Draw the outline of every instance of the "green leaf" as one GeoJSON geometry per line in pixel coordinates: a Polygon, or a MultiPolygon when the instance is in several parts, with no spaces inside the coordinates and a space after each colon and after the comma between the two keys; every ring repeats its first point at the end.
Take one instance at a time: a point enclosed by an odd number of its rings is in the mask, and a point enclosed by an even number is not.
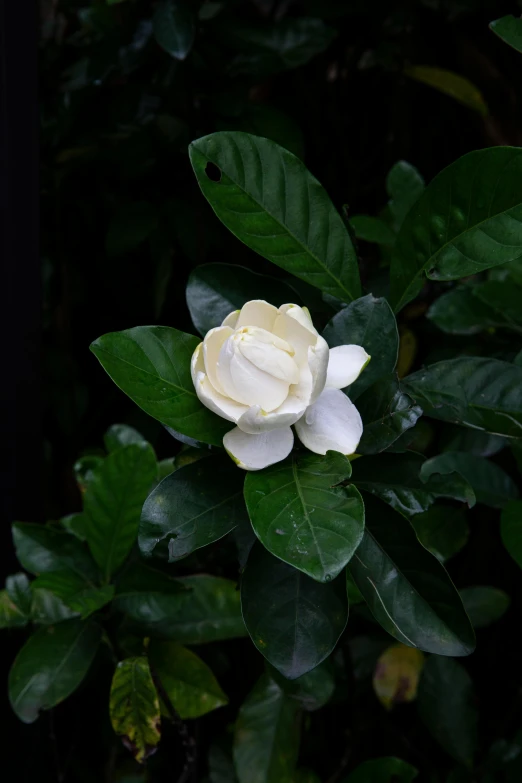
{"type": "Polygon", "coordinates": [[[432,87],[438,91],[453,98],[462,104],[484,116],[488,114],[488,107],[479,89],[468,79],[452,71],[436,67],[423,65],[417,65],[405,68],[406,75],[417,81],[432,87]]]}
{"type": "Polygon", "coordinates": [[[254,531],[261,542],[275,556],[321,582],[329,581],[338,575],[352,556],[361,540],[364,528],[364,508],[361,497],[355,488],[336,486],[351,476],[351,466],[349,460],[338,452],[329,451],[325,457],[309,453],[298,453],[262,471],[248,472],[245,482],[245,500],[254,531]]]}
{"type": "Polygon", "coordinates": [[[326,584],[321,584],[273,556],[260,545],[256,544],[249,556],[241,584],[241,604],[244,622],[255,646],[270,663],[288,679],[295,680],[316,667],[330,655],[346,625],[348,617],[348,605],[344,579],[326,584]]]}
{"type": "Polygon", "coordinates": [[[207,457],[179,469],[164,479],[149,495],[143,507],[139,532],[139,546],[143,555],[162,557],[173,563],[200,548],[220,539],[236,527],[247,515],[242,494],[244,475],[228,457],[207,457]]]}
{"type": "Polygon", "coordinates": [[[448,658],[431,656],[424,666],[419,685],[417,697],[418,710],[421,718],[438,743],[456,760],[468,767],[472,766],[474,756],[477,749],[477,714],[474,705],[474,692],[472,680],[462,665],[448,658]]]}
{"type": "Polygon", "coordinates": [[[433,322],[440,329],[444,332],[450,334],[473,335],[490,328],[505,326],[505,319],[474,295],[474,289],[470,286],[459,286],[438,297],[427,312],[427,318],[433,322]]]}
{"type": "Polygon", "coordinates": [[[195,349],[200,342],[197,338],[169,327],[145,326],[103,335],[91,344],[91,349],[116,385],[147,413],[178,432],[200,441],[221,446],[223,436],[230,428],[230,424],[209,411],[198,400],[190,374],[190,361],[195,349]]]}
{"type": "Polygon", "coordinates": [[[517,51],[522,53],[522,20],[511,15],[507,15],[499,19],[491,22],[489,26],[491,30],[505,42],[517,51]]]}
{"type": "Polygon", "coordinates": [[[84,619],[104,606],[111,601],[114,595],[114,585],[108,585],[97,587],[87,584],[83,578],[70,569],[42,574],[33,583],[33,588],[48,590],[63,600],[65,604],[84,619]]]}
{"type": "Polygon", "coordinates": [[[361,345],[372,358],[357,380],[349,387],[347,393],[353,401],[378,379],[390,373],[395,369],[399,346],[399,337],[395,318],[387,301],[383,298],[375,298],[371,293],[355,301],[335,315],[325,327],[323,334],[330,348],[342,345],[351,344],[361,345]]]}
{"type": "Polygon", "coordinates": [[[73,467],[76,480],[81,493],[84,493],[88,484],[104,462],[104,457],[96,454],[88,454],[78,458],[73,467]]]}
{"type": "Polygon", "coordinates": [[[181,581],[173,578],[159,571],[152,569],[140,562],[137,562],[128,567],[116,582],[116,592],[114,603],[116,609],[127,614],[131,619],[151,627],[168,619],[178,610],[190,593],[181,581]]]}
{"type": "Polygon", "coordinates": [[[110,453],[124,446],[135,444],[141,445],[147,443],[146,439],[134,428],[125,424],[114,424],[109,427],[104,436],[104,443],[107,450],[110,453]]]}
{"type": "Polygon", "coordinates": [[[278,307],[283,304],[295,302],[296,292],[283,281],[253,272],[242,266],[220,263],[212,263],[197,267],[191,274],[188,281],[186,292],[187,303],[193,323],[203,337],[210,329],[220,326],[225,317],[235,310],[239,310],[248,300],[263,299],[278,307]]]}
{"type": "Polygon", "coordinates": [[[403,382],[405,390],[414,397],[427,416],[508,437],[522,438],[522,367],[496,359],[481,357],[461,357],[439,362],[408,376],[403,382]]]}
{"type": "Polygon", "coordinates": [[[425,185],[424,180],[417,169],[411,164],[402,160],[392,166],[387,176],[386,183],[386,189],[390,199],[388,203],[388,207],[394,222],[394,229],[398,232],[406,216],[413,205],[423,193],[425,185]]]}
{"type": "Polygon", "coordinates": [[[228,700],[209,667],[194,653],[176,642],[152,640],[148,648],[148,655],[152,669],[159,679],[172,705],[182,719],[197,718],[227,704],[228,700]]]}
{"type": "Polygon", "coordinates": [[[522,569],[522,501],[516,500],[509,502],[502,512],[500,532],[503,543],[507,551],[522,569]]]}
{"type": "Polygon", "coordinates": [[[342,783],[410,783],[418,776],[418,770],[406,762],[394,757],[386,757],[367,761],[356,768],[342,783]]]}
{"type": "Polygon", "coordinates": [[[101,636],[101,628],[94,623],[77,620],[70,620],[59,624],[42,628],[32,635],[17,655],[9,674],[9,700],[14,711],[23,723],[32,723],[37,719],[39,711],[50,709],[68,697],[80,684],[86,675],[97,650],[101,636]]]}
{"type": "Polygon", "coordinates": [[[402,390],[401,384],[393,374],[382,378],[374,384],[357,399],[357,407],[363,422],[363,433],[356,452],[361,455],[376,454],[388,449],[402,435],[416,424],[423,411],[421,407],[417,405],[412,397],[402,390]]]}
{"type": "Polygon", "coordinates": [[[391,268],[391,301],[396,312],[414,298],[422,288],[425,272],[434,280],[450,280],[465,277],[518,258],[522,256],[522,154],[518,147],[495,147],[470,152],[443,170],[428,186],[404,222],[395,245],[391,268]]]}
{"type": "Polygon", "coordinates": [[[70,533],[81,541],[86,541],[87,535],[86,529],[87,525],[87,520],[84,514],[80,512],[74,513],[61,518],[60,521],[61,525],[70,533]]]}
{"type": "Polygon", "coordinates": [[[51,625],[75,618],[80,617],[79,612],[73,610],[59,597],[49,590],[43,589],[33,588],[32,621],[42,625],[51,625]]]}
{"type": "Polygon", "coordinates": [[[88,521],[87,536],[89,547],[106,580],[123,564],[137,538],[141,510],[156,475],[156,459],[152,448],[148,443],[126,445],[108,455],[99,472],[94,476],[87,489],[84,499],[84,509],[88,521]]]}
{"type": "Polygon", "coordinates": [[[106,240],[106,252],[109,257],[123,255],[132,251],[148,238],[151,233],[156,229],[158,222],[158,215],[156,209],[150,202],[138,201],[123,206],[110,220],[106,240]]]}
{"type": "Polygon", "coordinates": [[[156,8],[153,18],[153,30],[156,41],[165,51],[177,60],[185,60],[191,50],[194,42],[196,31],[195,17],[190,3],[185,0],[162,0],[156,8]]]}
{"type": "Polygon", "coordinates": [[[26,626],[29,620],[28,616],[21,611],[11,598],[7,590],[0,590],[0,629],[19,627],[26,626]]]}
{"type": "Polygon", "coordinates": [[[342,219],[322,187],[298,158],[270,140],[239,132],[219,132],[194,141],[189,148],[191,162],[203,193],[222,222],[243,242],[270,261],[325,292],[348,302],[360,296],[360,284],[356,253],[342,219]]]}
{"type": "Polygon", "coordinates": [[[426,461],[421,468],[420,474],[422,478],[427,480],[433,475],[439,473],[445,474],[454,472],[460,474],[471,486],[475,494],[477,502],[482,503],[493,508],[503,508],[509,501],[518,497],[518,490],[516,485],[509,475],[500,467],[486,458],[463,452],[456,452],[447,451],[426,461]]]}
{"type": "Polygon", "coordinates": [[[232,743],[228,736],[213,742],[210,747],[208,760],[209,776],[210,783],[237,783],[232,757],[232,743]]]}
{"type": "Polygon", "coordinates": [[[12,527],[13,539],[17,557],[21,565],[28,571],[36,575],[64,569],[71,569],[89,581],[95,581],[98,575],[97,568],[88,551],[79,540],[73,537],[68,533],[46,525],[16,522],[12,527]]]}
{"type": "Polygon", "coordinates": [[[404,644],[441,655],[462,656],[470,654],[475,646],[474,633],[463,607],[460,597],[443,566],[420,544],[408,521],[377,498],[365,495],[367,523],[364,538],[349,566],[350,573],[376,619],[388,633],[404,644]]]}
{"type": "Polygon", "coordinates": [[[294,699],[299,705],[301,709],[308,711],[315,711],[324,706],[333,696],[335,689],[335,680],[333,668],[328,661],[324,661],[313,669],[293,680],[285,678],[276,668],[268,664],[267,668],[270,675],[290,698],[294,699]]]}
{"type": "Polygon", "coordinates": [[[423,476],[424,456],[413,452],[407,452],[403,454],[386,454],[359,459],[354,462],[352,480],[357,487],[372,493],[388,503],[396,510],[408,516],[424,512],[440,497],[455,499],[473,506],[475,501],[475,495],[468,482],[457,473],[450,471],[450,476],[430,475],[423,476]]]}
{"type": "Polygon", "coordinates": [[[465,451],[478,456],[486,457],[493,456],[502,450],[506,444],[506,440],[501,436],[491,435],[480,430],[466,428],[455,425],[447,425],[444,429],[441,445],[443,451],[465,451]]]}
{"type": "Polygon", "coordinates": [[[111,723],[116,734],[122,737],[123,743],[133,754],[136,760],[141,763],[155,751],[160,739],[160,709],[158,696],[151,675],[147,658],[141,656],[126,659],[118,663],[112,680],[109,704],[111,723]]]}
{"type": "Polygon", "coordinates": [[[501,324],[521,334],[522,330],[522,314],[520,306],[520,302],[521,292],[519,288],[515,287],[511,281],[501,281],[489,280],[472,287],[473,295],[486,306],[492,308],[497,316],[497,321],[501,324]]]}
{"type": "Polygon", "coordinates": [[[395,241],[395,234],[388,224],[381,219],[365,215],[356,215],[348,219],[349,223],[357,238],[365,241],[382,245],[393,245],[395,241]]]}
{"type": "Polygon", "coordinates": [[[457,554],[466,544],[469,536],[469,530],[466,515],[462,509],[449,506],[436,504],[425,512],[414,516],[411,520],[411,524],[419,540],[424,547],[442,562],[457,554]]]}
{"type": "Polygon", "coordinates": [[[258,681],[240,709],[235,729],[234,744],[234,761],[239,783],[281,783],[291,778],[296,766],[299,749],[299,718],[297,705],[295,701],[286,696],[284,691],[265,673],[258,681]]]}
{"type": "Polygon", "coordinates": [[[475,629],[485,627],[498,620],[503,616],[509,607],[510,603],[510,597],[503,591],[497,588],[486,586],[471,586],[460,591],[460,595],[469,618],[472,624],[475,629]]]}
{"type": "Polygon", "coordinates": [[[32,594],[31,585],[25,573],[17,573],[6,578],[5,586],[8,596],[15,605],[24,615],[29,616],[32,610],[32,594]]]}

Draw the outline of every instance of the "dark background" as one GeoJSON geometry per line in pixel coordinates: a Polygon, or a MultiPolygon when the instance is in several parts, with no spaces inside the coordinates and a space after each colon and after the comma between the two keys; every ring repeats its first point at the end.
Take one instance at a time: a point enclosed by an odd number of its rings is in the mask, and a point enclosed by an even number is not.
{"type": "MultiPolygon", "coordinates": [[[[488,22],[508,13],[521,14],[520,3],[461,0],[318,2],[224,2],[213,19],[198,20],[194,49],[184,62],[177,61],[156,44],[150,25],[155,3],[143,0],[108,6],[103,1],[43,0],[41,5],[3,2],[0,29],[2,47],[0,191],[0,213],[3,254],[3,406],[2,551],[6,574],[16,570],[7,521],[54,519],[81,508],[73,467],[78,455],[101,447],[104,429],[118,420],[134,425],[151,439],[161,459],[179,448],[161,426],[145,416],[113,385],[87,348],[102,333],[155,322],[193,332],[183,292],[192,268],[213,261],[238,263],[277,275],[279,271],[241,245],[219,224],[199,191],[186,154],[189,141],[216,130],[239,129],[269,136],[299,154],[339,207],[348,203],[350,214],[377,214],[386,203],[385,177],[392,164],[403,158],[416,166],[427,180],[467,151],[498,144],[522,146],[522,57],[489,31],[488,22]],[[243,52],[234,31],[238,24],[258,27],[301,16],[320,18],[337,33],[326,49],[295,69],[243,52]],[[467,77],[480,89],[490,110],[486,117],[403,74],[406,65],[437,65],[467,77]]],[[[105,705],[110,676],[99,660],[96,675],[66,704],[27,727],[18,723],[5,704],[4,757],[13,761],[12,780],[116,781],[114,770],[125,756],[114,745],[105,705]]],[[[417,729],[414,713],[400,710],[391,718],[380,709],[369,691],[313,715],[304,761],[330,777],[351,745],[355,761],[386,753],[400,756],[423,768],[426,781],[431,767],[448,768],[437,747],[417,729]]],[[[482,728],[488,742],[515,730],[522,720],[520,667],[512,619],[499,622],[494,636],[480,636],[478,651],[467,664],[479,686],[482,728]]],[[[464,554],[452,561],[451,573],[457,584],[490,583],[507,590],[520,611],[520,579],[488,537],[492,510],[473,511],[473,536],[464,554]]],[[[223,656],[224,690],[232,695],[230,708],[197,722],[195,730],[203,761],[210,738],[231,720],[262,665],[245,639],[206,655],[223,656]]],[[[175,735],[151,763],[160,780],[175,780],[181,747],[175,735]]],[[[376,246],[360,243],[361,271],[367,289],[381,284],[376,246]]],[[[438,347],[433,331],[414,324],[418,338],[417,367],[438,347]]],[[[2,634],[7,669],[20,644],[22,633],[2,634]]],[[[506,467],[516,476],[508,454],[506,467]]]]}

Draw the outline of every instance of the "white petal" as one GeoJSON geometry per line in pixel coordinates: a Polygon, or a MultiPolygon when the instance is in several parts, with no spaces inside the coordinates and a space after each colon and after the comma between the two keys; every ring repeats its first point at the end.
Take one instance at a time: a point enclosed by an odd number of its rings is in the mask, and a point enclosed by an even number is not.
{"type": "Polygon", "coordinates": [[[199,372],[204,372],[204,366],[202,350],[203,343],[202,342],[197,345],[192,356],[191,361],[191,377],[195,387],[196,385],[197,376],[199,372]]]}
{"type": "Polygon", "coordinates": [[[359,413],[354,405],[342,391],[333,389],[325,389],[317,401],[308,408],[304,416],[296,422],[295,427],[298,437],[305,446],[315,453],[324,455],[329,450],[338,451],[347,456],[354,453],[360,440],[363,430],[362,420],[359,413]]]}
{"type": "Polygon", "coordinates": [[[238,426],[243,432],[251,434],[257,434],[292,425],[303,415],[307,407],[306,403],[291,394],[281,406],[271,413],[266,413],[258,405],[250,407],[241,417],[237,422],[238,426]]]}
{"type": "Polygon", "coordinates": [[[234,334],[233,328],[226,326],[222,326],[210,330],[206,335],[203,342],[203,347],[204,369],[210,382],[216,391],[221,394],[225,394],[217,376],[217,367],[220,351],[226,339],[234,334]]]}
{"type": "Polygon", "coordinates": [[[293,352],[290,346],[282,339],[265,330],[255,327],[243,327],[237,336],[239,348],[244,357],[261,370],[290,384],[296,384],[299,380],[299,367],[292,357],[293,352]]]}
{"type": "Polygon", "coordinates": [[[223,444],[227,452],[237,464],[241,468],[252,471],[261,469],[285,459],[292,450],[294,438],[290,426],[255,435],[245,433],[237,427],[226,434],[223,439],[223,444]]]}
{"type": "Polygon", "coordinates": [[[222,347],[217,368],[218,378],[227,396],[247,406],[260,405],[263,410],[269,412],[279,407],[284,401],[288,395],[289,387],[288,383],[260,370],[243,356],[239,350],[236,333],[234,338],[227,340],[222,347]]]}
{"type": "Polygon", "coordinates": [[[312,376],[312,386],[310,402],[315,402],[323,391],[327,380],[327,373],[329,365],[330,350],[326,341],[322,337],[318,335],[316,344],[308,349],[308,362],[312,376]]]}
{"type": "Polygon", "coordinates": [[[285,314],[297,321],[302,326],[314,335],[317,335],[318,333],[313,324],[308,308],[303,308],[294,304],[285,304],[279,307],[279,313],[285,314]]]}
{"type": "Polygon", "coordinates": [[[241,310],[235,326],[236,330],[242,326],[258,326],[268,331],[272,331],[278,312],[277,308],[263,300],[251,300],[245,304],[241,310]]]}
{"type": "Polygon", "coordinates": [[[239,316],[241,310],[235,310],[228,315],[222,322],[221,326],[228,326],[235,329],[239,316]]]}
{"type": "Polygon", "coordinates": [[[342,389],[350,385],[356,380],[371,358],[361,345],[344,345],[330,349],[327,375],[326,380],[326,388],[342,389]]]}
{"type": "Polygon", "coordinates": [[[194,352],[191,363],[191,370],[192,378],[197,395],[199,399],[206,407],[219,416],[225,419],[236,423],[241,417],[248,410],[247,406],[242,405],[218,393],[210,382],[204,371],[204,365],[201,347],[203,344],[199,344],[194,352]]]}
{"type": "MultiPolygon", "coordinates": [[[[312,345],[316,345],[317,334],[292,315],[294,310],[302,310],[296,306],[294,306],[285,312],[279,314],[274,323],[273,332],[287,342],[291,346],[295,353],[295,358],[299,366],[308,362],[308,348],[312,345]]],[[[306,317],[303,312],[303,319],[306,317]]],[[[287,305],[282,307],[291,307],[287,305]]]]}

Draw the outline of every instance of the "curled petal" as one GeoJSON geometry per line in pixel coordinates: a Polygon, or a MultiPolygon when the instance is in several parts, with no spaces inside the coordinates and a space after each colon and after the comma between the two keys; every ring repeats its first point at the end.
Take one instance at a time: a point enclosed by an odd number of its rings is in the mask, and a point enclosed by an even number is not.
{"type": "Polygon", "coordinates": [[[267,412],[274,410],[282,404],[288,395],[289,387],[288,382],[279,379],[259,369],[244,357],[239,349],[236,334],[233,339],[226,340],[220,352],[217,373],[218,379],[226,395],[236,401],[248,406],[259,405],[267,412]]]}
{"type": "Polygon", "coordinates": [[[279,310],[279,314],[274,322],[273,332],[291,345],[295,353],[295,358],[299,366],[308,362],[308,350],[310,346],[315,346],[317,341],[318,335],[310,319],[298,305],[283,305],[279,310]]]}
{"type": "Polygon", "coordinates": [[[204,363],[200,343],[194,352],[191,364],[191,370],[192,378],[197,396],[204,406],[221,417],[232,422],[236,423],[248,409],[247,406],[240,404],[229,398],[224,396],[217,392],[204,371],[204,363]]]}
{"type": "Polygon", "coordinates": [[[247,470],[259,470],[282,460],[286,458],[292,449],[294,437],[290,426],[255,435],[246,433],[236,427],[224,436],[223,444],[227,452],[240,468],[247,470]]]}
{"type": "Polygon", "coordinates": [[[310,401],[312,403],[316,401],[324,389],[327,382],[327,375],[329,364],[330,351],[326,342],[319,334],[316,339],[316,344],[308,349],[308,362],[312,376],[312,385],[310,401]]]}
{"type": "Polygon", "coordinates": [[[241,310],[235,310],[228,315],[222,322],[221,326],[228,326],[235,329],[239,316],[241,310]]]}
{"type": "Polygon", "coordinates": [[[280,338],[273,334],[257,327],[246,327],[241,329],[238,338],[239,349],[243,355],[247,359],[259,369],[289,384],[296,384],[299,379],[299,367],[292,357],[293,353],[291,346],[280,338]]]}
{"type": "Polygon", "coordinates": [[[234,334],[233,329],[227,326],[222,326],[210,330],[205,337],[203,343],[204,370],[210,382],[216,391],[221,394],[225,393],[221,385],[217,376],[217,364],[219,360],[220,351],[225,341],[234,334]]]}
{"type": "Polygon", "coordinates": [[[361,345],[343,345],[330,349],[328,366],[326,380],[326,388],[342,389],[353,383],[357,379],[361,372],[367,365],[371,358],[361,345]]]}
{"type": "Polygon", "coordinates": [[[259,405],[250,407],[241,417],[237,422],[238,426],[243,432],[251,434],[257,434],[292,425],[303,415],[308,405],[295,396],[290,395],[281,406],[271,413],[267,413],[261,409],[259,405]]]}
{"type": "Polygon", "coordinates": [[[234,328],[238,329],[243,326],[256,326],[271,332],[279,312],[276,307],[263,300],[251,300],[245,304],[241,310],[237,321],[234,328]]]}
{"type": "Polygon", "coordinates": [[[295,424],[297,434],[303,445],[313,452],[324,456],[328,450],[338,451],[347,456],[354,453],[360,440],[363,430],[362,420],[355,406],[342,391],[334,389],[325,389],[318,399],[295,424]]]}

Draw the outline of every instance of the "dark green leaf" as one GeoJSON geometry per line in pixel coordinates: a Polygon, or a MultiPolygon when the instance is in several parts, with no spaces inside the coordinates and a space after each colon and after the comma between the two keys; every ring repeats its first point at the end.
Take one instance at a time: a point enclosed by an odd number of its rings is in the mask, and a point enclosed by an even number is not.
{"type": "Polygon", "coordinates": [[[389,210],[393,218],[394,228],[397,231],[401,226],[406,216],[415,202],[420,198],[424,189],[424,180],[417,169],[408,162],[402,160],[393,165],[387,176],[386,183],[386,189],[390,199],[388,203],[389,210]]]}
{"type": "Polygon", "coordinates": [[[351,574],[378,622],[393,636],[404,644],[441,655],[460,656],[471,654],[475,646],[474,633],[463,607],[460,597],[443,566],[420,544],[409,522],[375,497],[365,495],[367,523],[364,538],[349,566],[351,574]]]}
{"type": "Polygon", "coordinates": [[[416,515],[412,518],[411,523],[422,545],[442,562],[456,554],[466,545],[469,535],[469,528],[467,522],[466,515],[462,509],[449,506],[436,504],[427,511],[416,515]]]}
{"type": "Polygon", "coordinates": [[[139,532],[139,544],[142,555],[168,558],[169,562],[173,562],[221,538],[235,528],[247,515],[242,494],[244,475],[228,457],[207,457],[177,470],[165,478],[148,497],[143,507],[139,532]]]}
{"type": "Polygon", "coordinates": [[[475,629],[485,627],[498,620],[502,617],[509,607],[510,599],[508,595],[503,591],[497,588],[486,586],[473,586],[461,590],[460,593],[466,612],[472,624],[475,629]]]}
{"type": "Polygon", "coordinates": [[[472,151],[447,167],[430,183],[404,222],[395,245],[391,269],[391,300],[395,310],[399,310],[416,296],[422,288],[425,272],[431,279],[442,280],[458,279],[518,258],[522,255],[522,157],[520,148],[506,146],[472,151]]]}
{"type": "Polygon", "coordinates": [[[355,215],[349,219],[350,225],[358,239],[382,245],[393,245],[395,241],[395,234],[388,224],[381,219],[365,215],[355,215]]]}
{"type": "Polygon", "coordinates": [[[259,680],[240,709],[235,729],[234,746],[234,761],[239,783],[280,783],[291,778],[296,766],[299,748],[299,716],[296,702],[285,695],[284,691],[265,673],[259,680]]]}
{"type": "Polygon", "coordinates": [[[255,533],[265,547],[277,557],[319,581],[325,582],[336,577],[350,559],[361,540],[364,528],[364,507],[359,493],[353,488],[337,486],[351,476],[350,461],[338,452],[329,451],[325,457],[309,453],[294,454],[285,460],[261,471],[247,473],[244,492],[248,511],[255,533]]]}
{"type": "Polygon", "coordinates": [[[376,298],[368,294],[344,308],[332,318],[325,328],[323,335],[331,348],[347,344],[361,345],[372,358],[357,380],[348,389],[348,396],[354,400],[378,379],[393,371],[397,362],[399,339],[395,318],[387,301],[383,298],[376,298]]]}
{"type": "Polygon", "coordinates": [[[303,710],[314,711],[324,706],[333,696],[335,689],[335,680],[333,668],[329,661],[325,661],[297,679],[289,680],[275,668],[268,663],[267,669],[270,675],[290,698],[294,699],[303,710]]]}
{"type": "Polygon", "coordinates": [[[451,756],[468,767],[471,767],[477,747],[477,735],[476,731],[477,717],[474,701],[473,682],[462,665],[448,658],[433,656],[426,663],[422,672],[417,695],[417,701],[419,713],[426,726],[437,741],[451,756]]]}
{"type": "Polygon", "coordinates": [[[125,424],[114,424],[109,427],[104,436],[104,443],[106,448],[109,453],[114,451],[124,446],[135,444],[141,445],[148,442],[135,428],[125,424]]]}
{"type": "Polygon", "coordinates": [[[155,207],[148,202],[141,201],[130,203],[124,206],[113,216],[109,225],[106,240],[106,251],[109,256],[123,255],[133,250],[148,238],[151,233],[156,229],[158,222],[158,216],[155,207]]]}
{"type": "Polygon", "coordinates": [[[409,764],[397,758],[391,757],[385,757],[364,762],[353,771],[342,783],[410,783],[418,776],[418,770],[409,764]]]}
{"type": "Polygon", "coordinates": [[[522,501],[517,500],[513,500],[503,509],[501,519],[501,535],[504,546],[515,561],[522,569],[522,501]]]}
{"type": "Polygon", "coordinates": [[[489,27],[498,36],[517,51],[522,53],[522,20],[511,15],[507,15],[490,23],[489,27]]]}
{"type": "Polygon", "coordinates": [[[14,523],[13,528],[13,539],[17,557],[22,566],[28,571],[36,575],[67,569],[71,569],[89,581],[95,581],[98,574],[96,566],[89,553],[82,543],[68,533],[46,525],[26,523],[14,523]]]}
{"type": "Polygon", "coordinates": [[[190,158],[201,188],[219,218],[240,240],[272,262],[325,292],[348,302],[360,296],[360,284],[356,253],[342,219],[322,187],[298,158],[272,141],[241,132],[219,132],[191,143],[189,150],[190,158]]]}
{"type": "Polygon", "coordinates": [[[503,508],[509,501],[518,497],[518,489],[513,480],[497,465],[486,458],[463,452],[453,452],[447,451],[426,461],[422,466],[420,472],[421,478],[429,480],[430,476],[440,473],[445,474],[454,472],[459,474],[472,486],[477,501],[494,508],[503,508]]]}
{"type": "Polygon", "coordinates": [[[87,524],[87,520],[84,514],[80,512],[81,513],[74,513],[61,518],[60,521],[63,527],[81,541],[86,541],[87,534],[86,530],[87,524]]]}
{"type": "Polygon", "coordinates": [[[522,331],[522,315],[520,304],[521,291],[508,280],[504,282],[492,280],[489,280],[473,287],[472,290],[474,296],[487,307],[493,309],[500,324],[512,329],[520,334],[522,331]]]}
{"type": "Polygon", "coordinates": [[[142,762],[155,751],[160,739],[160,709],[158,696],[152,678],[146,656],[140,656],[126,659],[118,663],[112,681],[109,703],[110,718],[115,733],[121,736],[124,744],[131,751],[138,762],[142,762]]]}
{"type": "Polygon", "coordinates": [[[455,425],[447,425],[442,434],[442,451],[464,451],[478,456],[487,457],[495,455],[505,447],[506,443],[506,439],[501,436],[492,435],[483,431],[479,430],[462,427],[455,425]]]}
{"type": "Polygon", "coordinates": [[[78,486],[81,492],[84,493],[88,484],[104,462],[104,457],[96,454],[90,454],[80,457],[75,463],[73,469],[78,486]]]}
{"type": "Polygon", "coordinates": [[[225,317],[235,310],[239,310],[248,300],[263,299],[277,307],[296,300],[296,292],[283,281],[253,272],[244,267],[229,264],[213,263],[197,267],[190,275],[186,291],[186,299],[193,323],[200,334],[205,335],[210,329],[220,326],[225,317]]]}
{"type": "Polygon", "coordinates": [[[321,584],[273,556],[259,544],[255,545],[249,557],[241,583],[241,604],[244,621],[254,644],[270,663],[288,679],[299,678],[317,666],[330,655],[346,625],[348,617],[348,602],[343,578],[328,584],[321,584]]]}
{"type": "Polygon", "coordinates": [[[33,588],[48,590],[60,598],[70,608],[84,619],[94,612],[100,609],[112,600],[114,593],[114,585],[106,585],[98,588],[90,585],[80,576],[70,569],[62,571],[50,572],[40,575],[33,583],[33,588]]]}
{"type": "Polygon", "coordinates": [[[194,653],[176,642],[152,640],[148,648],[148,654],[153,673],[157,675],[172,705],[182,719],[196,718],[227,704],[228,700],[209,667],[194,653]]]}
{"type": "Polygon", "coordinates": [[[490,328],[505,325],[505,319],[473,294],[473,289],[469,286],[459,286],[444,294],[434,301],[426,316],[441,330],[449,334],[473,335],[490,328]]]}
{"type": "Polygon", "coordinates": [[[46,710],[58,704],[70,695],[80,684],[86,675],[97,650],[101,636],[101,628],[94,623],[77,620],[70,620],[59,624],[43,628],[32,635],[17,655],[9,674],[9,700],[14,711],[23,723],[33,723],[37,718],[40,710],[46,710]]]}
{"type": "Polygon", "coordinates": [[[407,377],[403,382],[405,388],[422,407],[427,416],[487,431],[495,434],[516,438],[522,437],[522,367],[496,359],[479,357],[463,357],[436,363],[407,377]]]}
{"type": "Polygon", "coordinates": [[[362,437],[357,448],[357,453],[362,455],[375,454],[383,451],[392,445],[405,432],[415,426],[422,413],[422,408],[414,402],[413,398],[402,390],[401,384],[394,375],[382,378],[358,398],[357,407],[364,425],[362,437]]]}
{"type": "Polygon", "coordinates": [[[23,613],[13,601],[6,589],[0,591],[0,629],[19,627],[23,627],[27,624],[29,619],[27,615],[23,613]]]}
{"type": "Polygon", "coordinates": [[[31,585],[25,573],[17,573],[6,578],[5,586],[8,596],[15,605],[24,615],[28,616],[31,614],[32,600],[32,596],[31,585]]]}
{"type": "Polygon", "coordinates": [[[33,592],[32,619],[34,622],[42,625],[53,625],[80,616],[79,612],[73,610],[59,597],[49,590],[35,588],[33,592]]]}
{"type": "Polygon", "coordinates": [[[155,38],[159,45],[169,54],[177,60],[185,60],[193,45],[196,29],[194,13],[188,0],[162,0],[156,8],[153,18],[153,29],[155,38]]]}
{"type": "Polygon", "coordinates": [[[232,756],[232,745],[228,735],[221,740],[213,742],[209,750],[208,762],[210,783],[237,783],[232,756]]]}
{"type": "Polygon", "coordinates": [[[223,436],[230,428],[230,423],[213,414],[200,403],[195,392],[190,372],[190,363],[192,355],[199,342],[197,338],[169,327],[145,326],[104,335],[91,344],[91,349],[117,386],[147,413],[173,429],[194,439],[221,446],[223,436]]]}
{"type": "Polygon", "coordinates": [[[167,620],[176,613],[187,598],[189,593],[181,581],[173,578],[159,571],[154,570],[139,562],[126,569],[116,584],[115,608],[127,614],[132,620],[152,626],[167,620]]]}

